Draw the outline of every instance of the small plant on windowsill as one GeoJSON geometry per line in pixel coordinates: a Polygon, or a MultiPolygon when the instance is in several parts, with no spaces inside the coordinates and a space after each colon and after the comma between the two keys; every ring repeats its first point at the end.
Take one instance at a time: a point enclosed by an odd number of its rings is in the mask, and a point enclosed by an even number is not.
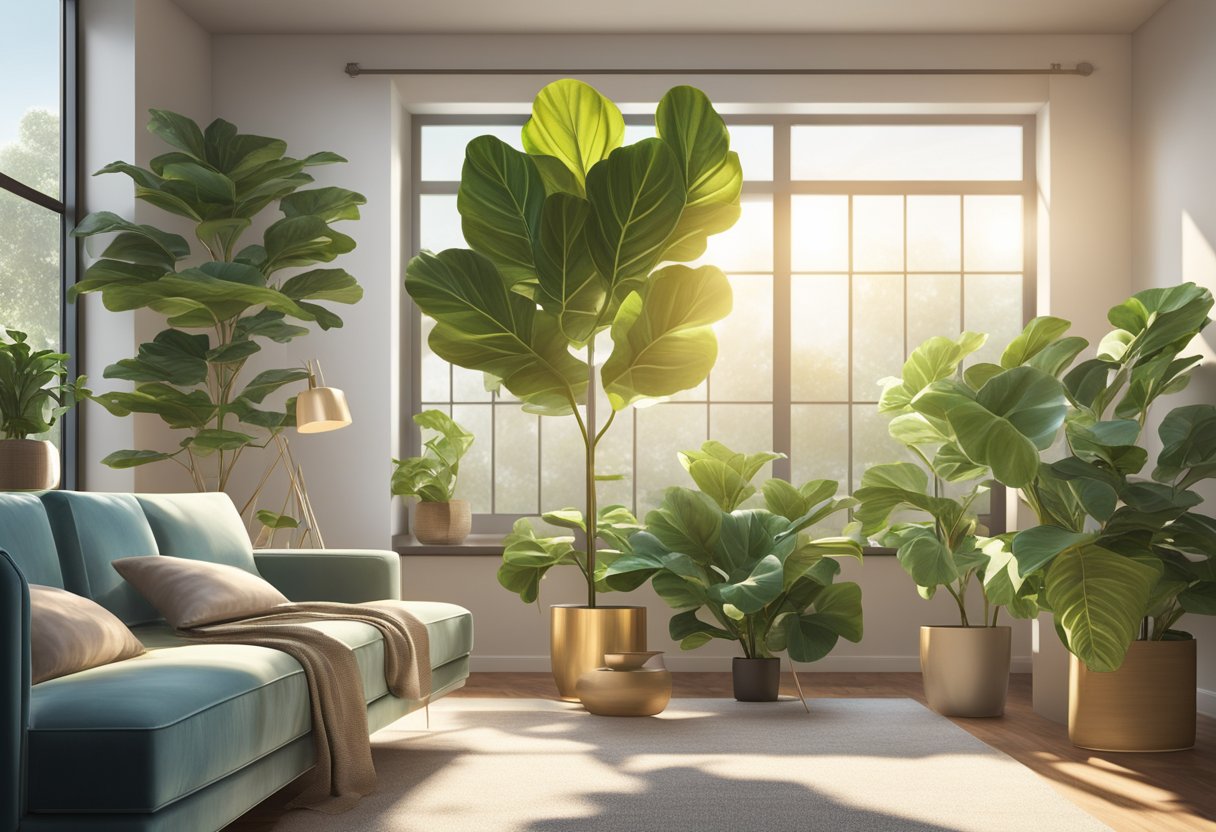
{"type": "Polygon", "coordinates": [[[474,436],[440,410],[427,410],[415,415],[413,419],[420,429],[435,432],[424,443],[424,455],[394,461],[395,469],[390,483],[393,496],[418,497],[411,527],[416,538],[422,543],[434,545],[458,545],[468,536],[471,526],[471,512],[467,501],[454,499],[460,462],[473,443],[474,436]]]}
{"type": "Polygon", "coordinates": [[[60,417],[88,394],[84,375],[71,382],[67,378],[68,355],[51,350],[32,350],[24,332],[8,328],[6,338],[0,337],[0,472],[0,490],[40,490],[56,488],[60,477],[60,460],[58,450],[51,441],[34,438],[50,431],[60,417]]]}

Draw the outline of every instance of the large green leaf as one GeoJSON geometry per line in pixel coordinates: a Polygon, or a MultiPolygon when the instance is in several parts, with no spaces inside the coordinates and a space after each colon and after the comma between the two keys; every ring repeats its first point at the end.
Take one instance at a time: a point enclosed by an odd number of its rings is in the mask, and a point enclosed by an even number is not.
{"type": "Polygon", "coordinates": [[[710,595],[718,602],[730,605],[746,615],[756,613],[778,597],[783,587],[783,566],[781,560],[773,554],[768,554],[758,560],[747,575],[738,581],[716,584],[710,589],[710,595]]]}
{"type": "Polygon", "coordinates": [[[531,116],[522,131],[523,146],[529,154],[549,156],[558,159],[567,167],[580,183],[586,180],[589,171],[621,144],[624,132],[624,121],[617,106],[588,84],[572,79],[562,79],[546,85],[534,99],[531,116]]]}
{"type": "Polygon", "coordinates": [[[567,340],[574,344],[583,344],[595,333],[606,298],[606,286],[591,260],[586,241],[586,224],[591,206],[583,199],[567,193],[553,193],[545,199],[541,212],[536,264],[538,280],[536,299],[543,309],[558,320],[559,326],[567,340]]]}
{"type": "Polygon", "coordinates": [[[725,572],[731,582],[741,582],[756,571],[761,561],[771,556],[777,557],[776,578],[768,574],[771,570],[767,567],[760,571],[767,579],[762,589],[766,592],[775,584],[780,588],[782,581],[781,561],[792,552],[797,543],[796,536],[789,533],[789,522],[766,511],[750,510],[737,510],[722,516],[721,526],[714,552],[714,565],[725,572]]]}
{"type": "Polygon", "coordinates": [[[330,186],[296,191],[282,198],[279,205],[281,211],[288,217],[295,216],[310,215],[318,217],[328,223],[343,220],[357,220],[360,216],[359,207],[367,202],[363,195],[344,188],[330,186]]]}
{"type": "Polygon", "coordinates": [[[1101,672],[1113,671],[1120,667],[1131,641],[1135,639],[1146,612],[1150,594],[1161,573],[1160,561],[1140,560],[1115,553],[1093,544],[1066,551],[1053,561],[1046,574],[1045,585],[1047,601],[1067,639],[1067,647],[1091,670],[1101,672]]]}
{"type": "Polygon", "coordinates": [[[661,542],[668,550],[683,553],[702,563],[709,563],[717,542],[723,515],[706,495],[684,488],[674,487],[667,490],[660,505],[645,516],[646,531],[661,542]]]}
{"type": "Polygon", "coordinates": [[[252,307],[259,306],[305,321],[315,320],[316,314],[277,290],[235,282],[211,276],[200,269],[187,269],[177,275],[168,275],[158,280],[136,284],[115,284],[103,289],[103,303],[110,311],[124,311],[147,307],[169,316],[179,316],[194,312],[203,312],[214,323],[236,317],[252,307]]]}
{"type": "Polygon", "coordinates": [[[814,612],[786,616],[783,622],[785,630],[786,648],[791,660],[803,662],[814,662],[826,656],[835,645],[838,638],[843,637],[855,643],[860,641],[863,635],[862,594],[858,584],[851,582],[825,586],[814,599],[814,612]]]}
{"type": "Polygon", "coordinates": [[[1179,350],[1210,322],[1209,315],[1213,306],[1213,298],[1208,290],[1193,283],[1184,283],[1175,286],[1143,290],[1110,310],[1108,318],[1113,325],[1136,336],[1135,351],[1141,355],[1148,355],[1167,347],[1179,350]]]}
{"type": "Polygon", "coordinates": [[[685,207],[667,245],[664,259],[683,261],[695,259],[704,253],[708,236],[729,229],[739,217],[743,175],[738,156],[729,150],[729,134],[725,124],[703,92],[691,86],[677,86],[668,91],[659,103],[655,118],[657,135],[673,149],[681,163],[686,192],[685,207]]]}
{"type": "MultiPolygon", "coordinates": [[[[148,247],[126,248],[126,254],[140,253],[140,259],[135,262],[162,267],[166,271],[172,271],[177,261],[189,256],[190,248],[186,240],[179,235],[162,231],[152,226],[132,223],[111,212],[102,211],[90,214],[78,224],[72,234],[76,237],[87,237],[99,234],[117,232],[133,247],[138,239],[148,247]]],[[[117,259],[129,259],[124,257],[110,255],[117,259]]],[[[122,254],[121,247],[114,250],[122,254]]]]}
{"type": "Polygon", "coordinates": [[[159,109],[151,109],[148,130],[169,144],[180,149],[198,160],[205,160],[207,155],[203,133],[195,122],[189,118],[167,110],[159,109]]]}
{"type": "MultiPolygon", "coordinates": [[[[669,238],[678,223],[684,206],[685,190],[679,161],[669,145],[656,138],[616,149],[604,162],[595,166],[587,177],[586,192],[592,211],[587,227],[588,248],[593,262],[604,280],[611,299],[619,299],[640,286],[641,282],[662,259],[669,238]]],[[[610,317],[614,309],[607,304],[603,316],[610,317]]]]}
{"type": "Polygon", "coordinates": [[[1012,553],[1017,562],[1019,576],[1027,576],[1050,564],[1059,554],[1091,544],[1097,538],[1094,533],[1076,532],[1051,525],[1040,525],[1017,533],[1012,540],[1012,553]]]}
{"type": "Polygon", "coordinates": [[[679,452],[678,457],[704,496],[711,498],[723,511],[733,511],[757,491],[751,482],[765,464],[783,455],[770,452],[759,452],[751,454],[736,453],[716,439],[704,442],[699,450],[687,450],[679,452]]]}
{"type": "Polygon", "coordinates": [[[207,425],[216,413],[216,406],[205,392],[197,390],[187,393],[163,383],[140,384],[134,392],[112,392],[97,394],[92,398],[113,415],[122,417],[135,413],[156,414],[172,428],[201,428],[207,425]]]}
{"type": "Polygon", "coordinates": [[[280,288],[281,292],[294,300],[324,300],[352,305],[363,298],[363,290],[354,277],[344,270],[335,268],[324,268],[311,270],[291,277],[280,288]]]}
{"type": "Polygon", "coordinates": [[[675,615],[669,621],[669,634],[671,638],[679,643],[682,650],[690,650],[701,646],[715,638],[730,640],[734,640],[734,636],[729,632],[721,628],[706,623],[698,618],[695,610],[689,610],[675,615]]]}
{"type": "Polygon", "coordinates": [[[250,381],[246,385],[238,396],[252,403],[262,403],[267,396],[286,385],[294,382],[306,380],[309,376],[308,371],[301,369],[273,369],[260,372],[250,381]]]}
{"type": "Polygon", "coordinates": [[[119,450],[111,453],[101,460],[102,464],[115,469],[126,469],[161,461],[172,458],[176,454],[149,450],[119,450]]]}
{"type": "Polygon", "coordinates": [[[1020,334],[1013,339],[1003,352],[1000,361],[1001,366],[1007,369],[1025,364],[1059,339],[1070,328],[1071,323],[1066,320],[1050,316],[1039,316],[1030,321],[1020,334]]]}
{"type": "Polygon", "coordinates": [[[576,563],[578,556],[572,545],[573,538],[538,538],[527,518],[516,521],[512,532],[504,538],[503,560],[498,571],[498,580],[503,587],[518,594],[525,603],[535,602],[538,596],[540,582],[549,569],[556,565],[576,563]]]}
{"type": "Polygon", "coordinates": [[[166,382],[179,386],[192,386],[205,381],[208,372],[206,356],[210,348],[209,336],[202,334],[190,334],[170,329],[158,333],[152,341],[140,345],[137,358],[121,360],[105,369],[103,377],[124,379],[139,382],[166,382]]]}
{"type": "Polygon", "coordinates": [[[951,583],[959,578],[960,573],[953,554],[949,547],[939,539],[932,529],[922,528],[913,533],[902,536],[897,551],[897,558],[905,570],[917,585],[923,587],[932,587],[951,583]]]}
{"type": "Polygon", "coordinates": [[[568,353],[567,342],[553,317],[536,308],[535,303],[511,291],[488,258],[471,251],[451,249],[437,255],[424,252],[409,261],[406,277],[407,291],[424,312],[437,320],[429,340],[431,348],[442,358],[457,365],[493,375],[535,412],[569,413],[574,404],[584,400],[588,383],[588,366],[568,353]]]}
{"type": "Polygon", "coordinates": [[[310,266],[317,262],[329,262],[355,248],[355,240],[334,230],[320,217],[309,215],[284,217],[271,225],[265,232],[264,239],[267,259],[262,268],[266,275],[284,268],[310,266]]]}
{"type": "Polygon", "coordinates": [[[601,371],[603,387],[613,408],[620,411],[642,398],[660,398],[697,386],[706,378],[717,357],[717,340],[710,326],[730,313],[732,300],[730,283],[722,272],[711,265],[695,269],[673,264],[656,272],[639,292],[631,293],[620,306],[611,329],[614,349],[601,371]]]}
{"type": "Polygon", "coordinates": [[[542,206],[545,200],[545,188],[532,159],[494,136],[486,135],[475,138],[467,144],[457,202],[462,221],[463,235],[470,247],[493,262],[508,282],[536,281],[535,249],[538,243],[542,206]]]}
{"type": "Polygon", "coordinates": [[[952,500],[927,494],[928,476],[922,468],[911,463],[887,463],[869,467],[863,474],[860,486],[853,495],[861,502],[854,512],[854,518],[862,523],[862,533],[868,536],[876,533],[886,525],[892,512],[902,506],[921,510],[947,525],[953,525],[959,512],[959,506],[952,500]]]}

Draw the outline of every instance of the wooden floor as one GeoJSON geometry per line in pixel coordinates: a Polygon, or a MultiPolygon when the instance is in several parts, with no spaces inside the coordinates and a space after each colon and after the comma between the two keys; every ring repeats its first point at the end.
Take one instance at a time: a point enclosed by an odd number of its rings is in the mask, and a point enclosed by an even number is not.
{"type": "MultiPolygon", "coordinates": [[[[1013,675],[1004,718],[952,720],[981,740],[1016,759],[1046,779],[1061,794],[1118,832],[1172,832],[1176,830],[1216,830],[1216,720],[1200,717],[1197,747],[1193,750],[1160,754],[1124,754],[1093,752],[1075,748],[1068,741],[1066,728],[1035,714],[1031,707],[1030,675],[1013,675]]],[[[919,673],[805,673],[799,674],[806,697],[908,697],[924,702],[919,673]]],[[[556,698],[558,694],[548,673],[473,673],[463,689],[449,695],[467,697],[556,698]]],[[[730,697],[731,689],[729,673],[674,673],[674,697],[730,697]]],[[[227,832],[271,832],[282,813],[284,797],[274,796],[229,827],[227,832]]],[[[791,677],[783,677],[783,693],[797,695],[791,677]]],[[[959,784],[964,788],[992,788],[993,784],[959,784]]]]}

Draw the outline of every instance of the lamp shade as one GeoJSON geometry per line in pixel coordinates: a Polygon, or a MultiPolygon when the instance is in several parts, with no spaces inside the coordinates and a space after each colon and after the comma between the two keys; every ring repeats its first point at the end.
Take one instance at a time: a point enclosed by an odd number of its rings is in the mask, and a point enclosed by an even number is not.
{"type": "Polygon", "coordinates": [[[352,419],[345,395],[341,389],[328,387],[312,387],[298,394],[296,402],[296,414],[297,430],[301,433],[320,433],[339,429],[352,424],[352,419]]]}

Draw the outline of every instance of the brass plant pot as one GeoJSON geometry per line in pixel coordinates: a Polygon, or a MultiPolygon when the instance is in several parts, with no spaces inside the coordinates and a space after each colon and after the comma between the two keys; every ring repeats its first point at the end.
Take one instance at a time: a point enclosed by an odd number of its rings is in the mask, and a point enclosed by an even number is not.
{"type": "Polygon", "coordinates": [[[591,608],[583,605],[553,605],[551,609],[551,665],[553,675],[560,697],[568,701],[579,701],[576,690],[579,678],[585,673],[604,666],[604,654],[642,651],[646,650],[646,608],[633,606],[608,606],[591,608]]]}
{"type": "Polygon", "coordinates": [[[780,659],[776,657],[760,658],[734,657],[732,663],[732,686],[735,699],[742,702],[772,702],[778,700],[780,683],[780,659]]]}
{"type": "Polygon", "coordinates": [[[604,716],[652,716],[662,712],[671,700],[672,676],[662,663],[661,653],[644,653],[608,654],[604,657],[608,666],[583,673],[577,682],[576,693],[586,710],[592,714],[604,716]],[[622,657],[634,657],[645,659],[644,663],[633,662],[627,658],[623,661],[613,661],[622,657]]]}
{"type": "Polygon", "coordinates": [[[0,491],[30,491],[55,489],[60,480],[60,455],[54,444],[44,440],[22,439],[0,439],[0,491]]]}
{"type": "Polygon", "coordinates": [[[996,717],[1004,714],[1011,664],[1011,629],[1006,627],[922,626],[920,632],[920,657],[925,695],[930,708],[944,716],[963,717],[996,717]]]}
{"type": "Polygon", "coordinates": [[[420,543],[432,545],[458,545],[466,539],[471,529],[471,510],[468,502],[463,500],[453,500],[446,502],[429,502],[421,501],[416,505],[412,528],[414,535],[420,543]]]}
{"type": "Polygon", "coordinates": [[[1125,752],[1161,752],[1187,749],[1194,746],[1196,737],[1196,641],[1136,641],[1132,643],[1122,666],[1114,672],[1092,672],[1074,655],[1070,659],[1069,736],[1074,745],[1091,750],[1125,752]]]}

